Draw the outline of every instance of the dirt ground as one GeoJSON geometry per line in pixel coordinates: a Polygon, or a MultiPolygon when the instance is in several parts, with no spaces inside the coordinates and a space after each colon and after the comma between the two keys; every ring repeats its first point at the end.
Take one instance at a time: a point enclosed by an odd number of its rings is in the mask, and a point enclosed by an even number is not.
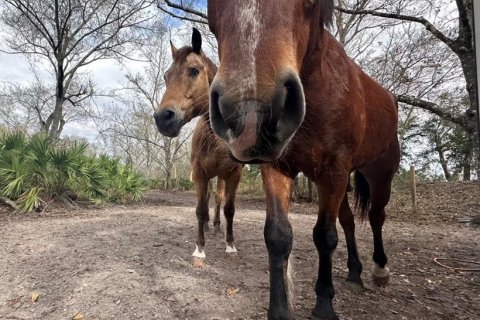
{"type": "MultiPolygon", "coordinates": [[[[190,265],[190,256],[195,247],[195,232],[194,197],[192,193],[151,192],[143,205],[102,207],[82,206],[76,210],[57,208],[45,214],[12,215],[6,207],[0,207],[0,319],[265,319],[268,302],[268,260],[263,238],[264,207],[262,199],[239,196],[234,228],[238,254],[226,255],[222,237],[211,233],[207,237],[207,266],[201,270],[190,265]],[[36,301],[32,302],[32,295],[38,294],[36,301]]],[[[372,244],[370,227],[366,224],[357,223],[357,239],[364,270],[363,279],[367,290],[354,294],[343,284],[346,273],[346,249],[343,235],[339,227],[340,242],[334,256],[335,308],[341,319],[480,319],[480,272],[453,270],[436,264],[434,258],[447,258],[442,263],[454,266],[453,258],[480,263],[480,229],[455,221],[460,218],[480,213],[480,185],[462,183],[451,185],[427,185],[419,188],[419,210],[417,214],[410,213],[408,197],[393,197],[384,231],[384,240],[392,273],[390,286],[383,288],[375,287],[370,278],[372,244]]],[[[293,204],[291,218],[295,238],[293,254],[295,293],[294,303],[297,319],[307,319],[315,302],[314,286],[318,261],[311,234],[315,221],[315,206],[308,204],[293,204]]],[[[462,267],[479,269],[480,265],[470,264],[462,267]]]]}

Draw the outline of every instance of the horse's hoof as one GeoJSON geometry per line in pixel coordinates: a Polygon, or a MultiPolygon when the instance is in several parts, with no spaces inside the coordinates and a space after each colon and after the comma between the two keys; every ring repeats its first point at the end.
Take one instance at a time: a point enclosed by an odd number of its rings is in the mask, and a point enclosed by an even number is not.
{"type": "Polygon", "coordinates": [[[233,253],[237,253],[237,250],[233,244],[227,244],[226,249],[226,251],[225,252],[230,254],[233,253]]]}
{"type": "Polygon", "coordinates": [[[372,269],[372,277],[374,284],[380,287],[382,287],[388,285],[390,277],[389,278],[390,273],[388,267],[382,268],[377,264],[375,262],[374,265],[372,269]]]}
{"type": "Polygon", "coordinates": [[[331,312],[326,313],[322,314],[317,313],[314,309],[311,314],[311,315],[310,319],[315,320],[339,320],[338,316],[333,311],[331,312]]]}
{"type": "Polygon", "coordinates": [[[357,282],[349,280],[346,280],[345,283],[346,288],[353,293],[358,294],[364,291],[365,289],[362,282],[357,282]]]}
{"type": "Polygon", "coordinates": [[[312,320],[337,320],[339,319],[334,310],[330,299],[324,298],[318,298],[318,295],[317,298],[317,302],[315,308],[312,310],[311,317],[312,320]]]}
{"type": "Polygon", "coordinates": [[[196,248],[193,254],[192,255],[192,264],[194,267],[198,267],[201,268],[205,266],[205,262],[206,256],[205,252],[201,246],[200,249],[198,245],[196,245],[196,248]]]}
{"type": "Polygon", "coordinates": [[[192,257],[192,265],[196,268],[204,268],[206,266],[205,259],[206,258],[192,257]]]}

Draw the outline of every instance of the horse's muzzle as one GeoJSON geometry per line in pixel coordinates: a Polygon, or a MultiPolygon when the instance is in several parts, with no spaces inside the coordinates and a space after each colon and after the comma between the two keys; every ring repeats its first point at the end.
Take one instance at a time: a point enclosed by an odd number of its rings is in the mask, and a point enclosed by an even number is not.
{"type": "Polygon", "coordinates": [[[156,125],[161,134],[170,137],[176,137],[179,135],[182,124],[182,119],[173,108],[168,108],[161,111],[154,112],[154,117],[156,125]]]}
{"type": "Polygon", "coordinates": [[[210,105],[210,117],[212,128],[216,134],[226,141],[229,148],[235,158],[243,162],[269,162],[277,160],[283,153],[288,143],[302,123],[305,115],[305,100],[302,86],[299,77],[294,72],[288,72],[278,79],[272,93],[268,95],[263,94],[260,96],[269,96],[269,99],[260,100],[255,96],[234,101],[228,93],[235,95],[235,90],[223,86],[221,79],[216,79],[212,85],[210,105]]]}

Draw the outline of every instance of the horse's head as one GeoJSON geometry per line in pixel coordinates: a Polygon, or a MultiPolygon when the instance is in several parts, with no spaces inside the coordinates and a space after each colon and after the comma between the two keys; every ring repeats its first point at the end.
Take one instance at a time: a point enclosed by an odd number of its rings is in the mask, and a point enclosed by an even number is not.
{"type": "Polygon", "coordinates": [[[208,15],[210,28],[217,38],[219,47],[220,66],[211,88],[210,118],[213,130],[226,141],[234,157],[242,161],[273,161],[279,158],[304,119],[305,111],[305,99],[300,74],[306,56],[316,48],[325,23],[330,22],[333,11],[333,0],[208,0],[208,15]]]}
{"type": "Polygon", "coordinates": [[[173,61],[164,76],[166,86],[166,90],[155,112],[154,116],[156,124],[160,132],[164,135],[172,137],[178,136],[181,128],[193,118],[208,112],[209,92],[209,81],[211,81],[216,71],[216,67],[204,54],[201,49],[202,41],[201,36],[198,30],[194,28],[193,30],[191,46],[187,46],[177,49],[171,42],[171,49],[173,61]]]}

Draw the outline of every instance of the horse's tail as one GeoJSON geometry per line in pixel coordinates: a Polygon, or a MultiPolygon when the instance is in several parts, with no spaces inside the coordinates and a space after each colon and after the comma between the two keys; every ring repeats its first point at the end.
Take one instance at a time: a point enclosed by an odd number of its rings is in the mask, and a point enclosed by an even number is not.
{"type": "Polygon", "coordinates": [[[356,170],[354,174],[354,178],[355,188],[354,192],[355,202],[355,210],[360,212],[360,216],[361,220],[365,220],[368,214],[370,206],[370,188],[368,183],[364,176],[360,171],[356,170]]]}

